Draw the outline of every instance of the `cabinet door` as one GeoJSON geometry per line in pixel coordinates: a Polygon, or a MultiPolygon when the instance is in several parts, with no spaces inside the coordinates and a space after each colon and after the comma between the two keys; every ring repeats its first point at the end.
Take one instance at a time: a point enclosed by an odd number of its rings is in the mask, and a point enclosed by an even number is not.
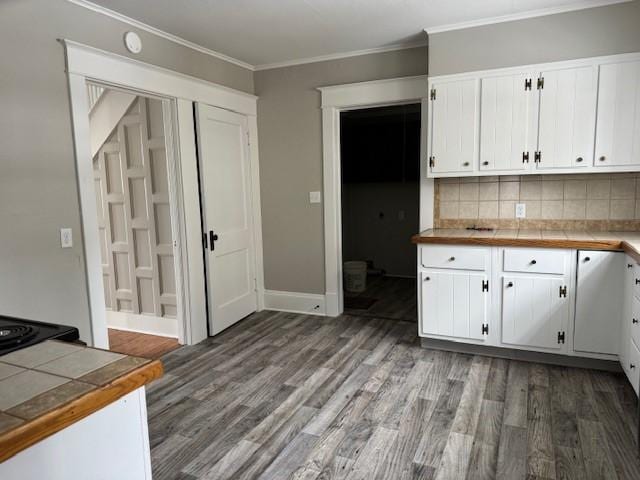
{"type": "Polygon", "coordinates": [[[538,142],[538,149],[541,158],[536,164],[537,170],[560,168],[587,167],[593,164],[596,98],[596,71],[593,66],[541,72],[542,83],[540,90],[540,104],[538,142]]]}
{"type": "Polygon", "coordinates": [[[640,164],[640,61],[601,65],[599,69],[599,84],[597,114],[595,161],[595,166],[623,166],[640,164]]]}
{"type": "Polygon", "coordinates": [[[579,251],[578,256],[578,267],[574,340],[574,349],[578,351],[605,354],[618,354],[619,342],[619,334],[623,315],[624,299],[625,255],[621,252],[589,251],[579,251]]]}
{"type": "Polygon", "coordinates": [[[495,170],[524,170],[529,168],[529,163],[525,158],[526,152],[530,152],[530,158],[533,163],[533,151],[535,147],[537,116],[537,93],[534,89],[526,88],[527,82],[531,82],[532,76],[529,72],[518,74],[481,78],[480,160],[480,170],[488,171],[495,170]]]}
{"type": "Polygon", "coordinates": [[[624,297],[623,304],[623,311],[621,327],[619,333],[619,351],[618,353],[621,365],[628,375],[628,364],[629,344],[630,330],[632,323],[632,300],[634,297],[633,292],[634,270],[635,261],[628,255],[625,258],[625,268],[623,293],[624,297]]]}
{"type": "Polygon", "coordinates": [[[477,339],[483,339],[483,325],[487,323],[488,292],[483,287],[483,282],[488,282],[488,277],[483,273],[454,272],[449,273],[426,271],[421,273],[422,294],[421,299],[421,315],[422,329],[425,334],[477,339]]]}
{"type": "Polygon", "coordinates": [[[514,276],[508,277],[504,276],[503,281],[502,329],[502,342],[506,344],[558,350],[564,350],[564,344],[558,339],[565,331],[568,318],[568,297],[560,296],[560,288],[566,286],[565,279],[557,278],[514,276]]]}
{"type": "Polygon", "coordinates": [[[435,97],[431,102],[432,119],[431,128],[431,137],[430,168],[432,173],[473,172],[477,161],[477,79],[437,83],[432,84],[432,88],[435,92],[435,97]]]}

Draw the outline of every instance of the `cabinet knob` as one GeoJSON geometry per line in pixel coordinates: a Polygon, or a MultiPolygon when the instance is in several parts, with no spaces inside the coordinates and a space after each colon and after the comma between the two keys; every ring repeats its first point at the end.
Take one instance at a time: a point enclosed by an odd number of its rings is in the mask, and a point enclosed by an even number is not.
{"type": "Polygon", "coordinates": [[[530,264],[534,265],[538,262],[534,259],[532,260],[531,260],[530,264]]]}
{"type": "Polygon", "coordinates": [[[489,162],[487,161],[483,161],[483,163],[481,163],[485,166],[489,165],[489,162]]]}
{"type": "Polygon", "coordinates": [[[585,257],[584,260],[584,262],[589,262],[591,260],[590,257],[585,257]]]}
{"type": "Polygon", "coordinates": [[[508,289],[510,287],[513,287],[513,282],[508,282],[507,285],[508,289]]]}
{"type": "Polygon", "coordinates": [[[600,156],[599,159],[600,162],[604,162],[606,159],[607,158],[603,155],[604,156],[600,156]]]}
{"type": "Polygon", "coordinates": [[[640,284],[640,279],[635,278],[637,279],[635,279],[635,283],[636,285],[640,284]]]}
{"type": "Polygon", "coordinates": [[[636,367],[636,365],[632,363],[630,365],[630,369],[635,369],[636,367]]]}
{"type": "Polygon", "coordinates": [[[579,163],[583,162],[583,157],[578,157],[576,160],[577,163],[579,163]]]}
{"type": "Polygon", "coordinates": [[[455,257],[453,256],[449,258],[449,261],[455,261],[455,257]]]}
{"type": "Polygon", "coordinates": [[[465,167],[469,166],[469,162],[464,162],[463,165],[465,167]]]}
{"type": "Polygon", "coordinates": [[[631,268],[634,266],[631,264],[627,264],[627,268],[631,268]]]}
{"type": "Polygon", "coordinates": [[[429,278],[428,276],[424,278],[424,281],[429,281],[430,280],[430,276],[429,278]]]}
{"type": "Polygon", "coordinates": [[[633,325],[634,324],[638,324],[638,320],[634,318],[632,320],[633,325]]]}

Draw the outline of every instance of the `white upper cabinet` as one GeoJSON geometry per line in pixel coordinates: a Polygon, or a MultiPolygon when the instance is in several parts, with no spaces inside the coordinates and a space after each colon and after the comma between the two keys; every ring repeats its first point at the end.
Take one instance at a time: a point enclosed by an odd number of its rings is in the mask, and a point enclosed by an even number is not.
{"type": "Polygon", "coordinates": [[[537,96],[531,87],[532,77],[530,72],[505,75],[482,77],[481,82],[480,156],[480,171],[510,170],[523,170],[528,168],[528,152],[535,147],[535,137],[537,125],[537,96]]]}
{"type": "Polygon", "coordinates": [[[477,125],[478,83],[476,79],[458,81],[442,82],[433,82],[431,86],[431,96],[432,102],[431,119],[430,154],[429,159],[430,171],[435,174],[444,173],[455,173],[468,174],[472,173],[477,162],[477,125]]]}
{"type": "Polygon", "coordinates": [[[593,158],[597,88],[596,68],[590,66],[582,67],[543,71],[536,82],[540,94],[538,142],[538,160],[535,164],[537,170],[565,168],[584,168],[593,164],[593,158]]]}
{"type": "Polygon", "coordinates": [[[635,53],[450,75],[430,78],[430,111],[428,133],[429,177],[436,177],[593,172],[619,172],[640,171],[640,53],[635,53]]]}
{"type": "Polygon", "coordinates": [[[598,101],[595,163],[597,167],[636,165],[640,163],[640,61],[628,61],[630,62],[613,63],[601,65],[599,71],[599,92],[598,101]]]}

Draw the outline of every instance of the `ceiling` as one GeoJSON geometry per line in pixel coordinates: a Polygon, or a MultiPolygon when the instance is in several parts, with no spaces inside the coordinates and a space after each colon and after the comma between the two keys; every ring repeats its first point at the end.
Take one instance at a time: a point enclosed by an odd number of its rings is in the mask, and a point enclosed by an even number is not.
{"type": "MultiPolygon", "coordinates": [[[[612,3],[620,0],[337,0],[91,0],[96,4],[198,45],[259,68],[296,62],[300,60],[372,49],[381,49],[427,42],[424,30],[468,22],[480,22],[497,17],[518,18],[612,3]]],[[[89,4],[83,0],[71,0],[75,3],[89,4]]]]}

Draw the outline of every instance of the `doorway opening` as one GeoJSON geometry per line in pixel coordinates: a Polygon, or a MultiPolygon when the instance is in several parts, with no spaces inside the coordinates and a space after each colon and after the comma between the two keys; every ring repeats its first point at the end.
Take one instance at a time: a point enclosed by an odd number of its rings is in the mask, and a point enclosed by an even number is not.
{"type": "Polygon", "coordinates": [[[343,111],[340,114],[340,133],[342,232],[344,314],[417,322],[416,279],[416,250],[409,239],[419,228],[419,193],[421,103],[343,111]]]}
{"type": "Polygon", "coordinates": [[[110,348],[117,352],[148,357],[157,357],[179,346],[182,324],[178,311],[174,228],[175,220],[172,210],[173,197],[171,171],[173,147],[171,143],[173,129],[170,100],[95,83],[87,83],[91,156],[96,198],[96,208],[105,306],[110,348]]]}

